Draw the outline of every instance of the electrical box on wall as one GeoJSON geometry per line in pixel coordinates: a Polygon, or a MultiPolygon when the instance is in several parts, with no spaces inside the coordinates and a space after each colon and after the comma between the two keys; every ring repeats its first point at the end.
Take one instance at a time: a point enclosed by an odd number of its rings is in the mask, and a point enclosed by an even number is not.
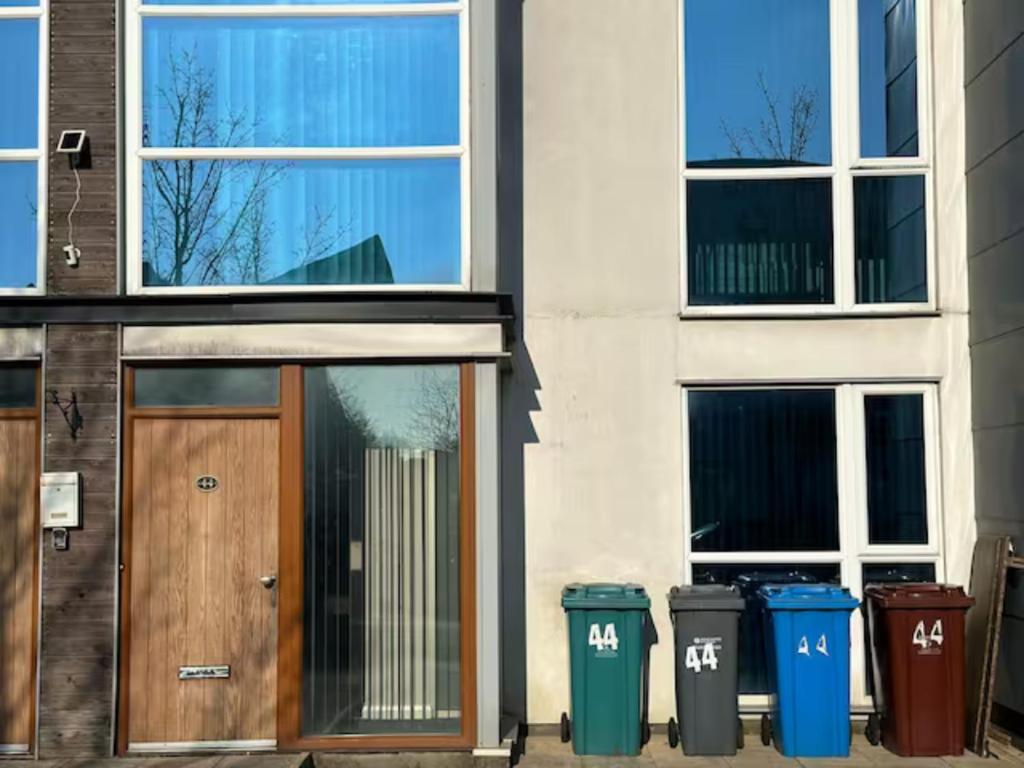
{"type": "Polygon", "coordinates": [[[80,526],[80,475],[76,472],[51,472],[42,474],[40,486],[40,505],[43,528],[72,528],[80,526]]]}

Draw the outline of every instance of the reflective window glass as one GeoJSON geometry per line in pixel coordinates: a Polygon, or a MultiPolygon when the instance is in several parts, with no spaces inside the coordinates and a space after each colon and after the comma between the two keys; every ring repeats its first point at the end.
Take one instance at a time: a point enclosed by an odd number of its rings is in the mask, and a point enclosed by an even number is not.
{"type": "Polygon", "coordinates": [[[279,402],[279,369],[254,367],[209,367],[195,368],[137,368],[134,372],[134,405],[140,407],[241,407],[276,406],[279,402]]]}
{"type": "Polygon", "coordinates": [[[422,160],[308,161],[163,160],[144,163],[143,285],[148,286],[458,284],[461,280],[461,171],[458,157],[422,160]]]}
{"type": "Polygon", "coordinates": [[[691,513],[691,547],[694,552],[788,551],[839,550],[835,401],[834,389],[809,390],[693,391],[688,392],[691,513]]]}
{"type": "Polygon", "coordinates": [[[35,19],[0,19],[0,71],[6,75],[0,79],[0,104],[4,105],[0,113],[0,149],[25,148],[37,148],[39,143],[38,129],[39,111],[39,22],[35,19]]]}
{"type": "Polygon", "coordinates": [[[854,202],[856,291],[858,303],[927,302],[927,263],[925,188],[925,176],[879,176],[854,178],[854,202]]]}
{"type": "Polygon", "coordinates": [[[13,366],[0,366],[0,408],[28,408],[36,405],[37,369],[33,367],[13,366]]]}
{"type": "Polygon", "coordinates": [[[743,167],[828,165],[831,161],[830,27],[829,0],[685,0],[685,64],[686,160],[689,167],[743,167]]]}
{"type": "Polygon", "coordinates": [[[459,144],[459,17],[454,15],[402,17],[250,18],[147,18],[143,22],[144,78],[143,90],[144,142],[145,146],[237,147],[367,147],[459,144]]]}
{"type": "Polygon", "coordinates": [[[303,735],[398,734],[454,734],[461,730],[460,459],[461,398],[457,365],[312,367],[305,370],[305,505],[302,716],[303,735]]]}
{"type": "Polygon", "coordinates": [[[771,691],[765,655],[765,627],[763,604],[756,592],[765,583],[826,583],[839,584],[839,564],[795,564],[791,565],[731,564],[694,564],[693,569],[693,582],[697,584],[716,584],[737,585],[746,601],[746,607],[740,618],[739,635],[739,693],[744,694],[765,694],[771,691]]]}
{"type": "Polygon", "coordinates": [[[834,295],[831,179],[799,179],[794,180],[693,181],[687,182],[687,208],[688,288],[689,304],[695,306],[749,304],[831,304],[834,295]]]}
{"type": "Polygon", "coordinates": [[[38,164],[34,161],[0,161],[0,288],[10,288],[19,289],[36,287],[38,283],[38,251],[37,247],[38,187],[37,182],[38,164]]]}
{"type": "Polygon", "coordinates": [[[928,543],[923,394],[901,394],[897,395],[867,395],[864,399],[869,537],[870,544],[924,544],[928,543]]]}
{"type": "Polygon", "coordinates": [[[916,0],[858,0],[861,156],[866,157],[913,157],[919,153],[918,126],[916,0]]]}

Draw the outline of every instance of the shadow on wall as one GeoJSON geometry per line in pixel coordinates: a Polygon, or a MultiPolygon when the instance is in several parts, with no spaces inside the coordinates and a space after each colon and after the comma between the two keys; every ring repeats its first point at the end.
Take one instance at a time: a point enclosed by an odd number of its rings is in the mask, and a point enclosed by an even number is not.
{"type": "Polygon", "coordinates": [[[498,233],[499,241],[499,289],[512,294],[517,314],[511,364],[503,379],[502,398],[501,492],[502,504],[502,703],[504,714],[526,724],[527,680],[525,581],[525,499],[524,450],[526,445],[538,442],[530,414],[540,409],[536,392],[541,388],[530,355],[524,326],[523,213],[523,150],[522,13],[521,2],[498,3],[499,55],[498,121],[499,129],[498,233]]]}

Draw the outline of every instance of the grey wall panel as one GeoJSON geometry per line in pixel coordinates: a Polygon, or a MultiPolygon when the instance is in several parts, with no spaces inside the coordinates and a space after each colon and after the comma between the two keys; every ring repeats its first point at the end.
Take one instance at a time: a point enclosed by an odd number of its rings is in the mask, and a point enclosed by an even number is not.
{"type": "MultiPolygon", "coordinates": [[[[968,254],[972,256],[999,243],[1024,229],[1024,174],[1019,172],[1024,165],[1024,134],[1004,145],[968,174],[967,208],[968,212],[968,254]]],[[[980,110],[968,115],[968,122],[987,119],[985,111],[980,110]]]]}
{"type": "Polygon", "coordinates": [[[974,344],[1024,327],[1024,231],[971,259],[969,266],[971,323],[971,343],[974,344]]]}
{"type": "Polygon", "coordinates": [[[973,423],[975,431],[1003,427],[1010,425],[1024,425],[1024,329],[1020,329],[980,344],[975,344],[972,348],[973,423]]]}
{"type": "Polygon", "coordinates": [[[1004,49],[1024,32],[1024,4],[1018,0],[965,0],[965,81],[969,83],[1004,49]]]}
{"type": "MultiPolygon", "coordinates": [[[[1022,517],[1024,493],[1024,423],[992,429],[976,430],[974,436],[976,475],[976,505],[979,518],[990,532],[1004,532],[1011,534],[1019,531],[1022,517]]],[[[1024,551],[1024,538],[1018,535],[1013,543],[1019,551],[1024,551]]]]}
{"type": "MultiPolygon", "coordinates": [[[[966,135],[967,157],[966,167],[970,171],[986,157],[997,150],[1009,140],[1024,131],[1024,89],[1024,38],[1020,38],[1000,55],[971,83],[966,92],[966,111],[977,118],[968,121],[966,135]]],[[[1018,3],[1019,7],[1024,7],[1024,3],[1018,3]]]]}

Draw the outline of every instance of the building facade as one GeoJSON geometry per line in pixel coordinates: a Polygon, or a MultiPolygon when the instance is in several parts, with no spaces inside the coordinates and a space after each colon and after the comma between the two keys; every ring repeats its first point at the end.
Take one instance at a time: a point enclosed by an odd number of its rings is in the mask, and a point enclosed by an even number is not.
{"type": "MultiPolygon", "coordinates": [[[[663,723],[675,707],[667,590],[676,583],[737,583],[749,594],[764,580],[813,579],[845,584],[858,596],[868,581],[918,579],[967,583],[976,528],[1007,516],[989,487],[1007,488],[1015,476],[988,426],[1014,424],[1012,408],[983,419],[987,373],[1003,364],[979,351],[1013,343],[1014,313],[970,319],[968,269],[975,303],[1013,286],[1012,211],[990,218],[996,196],[1011,199],[1016,144],[977,131],[992,103],[1011,111],[1005,85],[982,86],[1011,57],[1016,3],[981,0],[500,0],[261,2],[151,0],[16,0],[0,3],[0,53],[8,111],[0,121],[0,559],[4,569],[0,751],[52,757],[221,750],[460,750],[499,755],[514,724],[554,724],[569,706],[568,649],[559,592],[571,581],[632,581],[647,586],[660,639],[651,656],[651,719],[663,723]]],[[[741,631],[742,710],[754,714],[767,704],[757,615],[747,613],[741,631]]],[[[861,615],[853,615],[852,705],[870,704],[861,615]]],[[[1017,135],[1009,112],[1001,137],[1017,135]]]]}
{"type": "MultiPolygon", "coordinates": [[[[555,723],[568,705],[567,647],[559,590],[572,581],[633,581],[647,586],[660,639],[651,656],[651,718],[663,723],[673,711],[673,648],[665,593],[676,582],[740,582],[749,592],[763,579],[817,578],[847,585],[859,596],[868,580],[908,578],[968,582],[975,528],[966,239],[962,2],[814,2],[531,0],[523,5],[524,258],[520,337],[506,400],[507,485],[522,482],[524,606],[506,631],[521,630],[525,648],[505,668],[527,670],[518,689],[510,673],[508,708],[532,723],[555,723]]],[[[741,628],[742,709],[753,712],[767,703],[756,616],[749,615],[741,628]]],[[[860,614],[853,616],[853,705],[863,711],[869,703],[860,614]]],[[[502,499],[515,504],[514,487],[502,499]]]]}
{"type": "MultiPolygon", "coordinates": [[[[1016,96],[1024,79],[1024,8],[1013,2],[984,3],[973,0],[965,4],[965,84],[967,105],[966,162],[968,206],[967,234],[971,297],[971,348],[973,372],[973,411],[978,533],[1011,536],[1018,554],[1023,546],[1024,518],[1015,501],[1019,496],[1022,434],[1020,411],[1022,379],[1018,371],[1024,334],[1021,309],[1024,298],[1021,261],[1024,245],[1020,182],[1024,121],[1016,96]]],[[[1020,736],[1024,731],[1024,699],[1021,695],[1021,633],[1024,629],[1024,595],[1018,574],[1011,573],[1008,583],[993,721],[1020,736]]]]}
{"type": "Polygon", "coordinates": [[[51,757],[211,750],[484,749],[500,747],[498,484],[499,363],[508,355],[513,305],[498,289],[498,8],[496,2],[255,4],[27,0],[0,7],[6,109],[0,141],[0,193],[5,201],[0,241],[0,405],[4,591],[2,751],[51,757]]]}

